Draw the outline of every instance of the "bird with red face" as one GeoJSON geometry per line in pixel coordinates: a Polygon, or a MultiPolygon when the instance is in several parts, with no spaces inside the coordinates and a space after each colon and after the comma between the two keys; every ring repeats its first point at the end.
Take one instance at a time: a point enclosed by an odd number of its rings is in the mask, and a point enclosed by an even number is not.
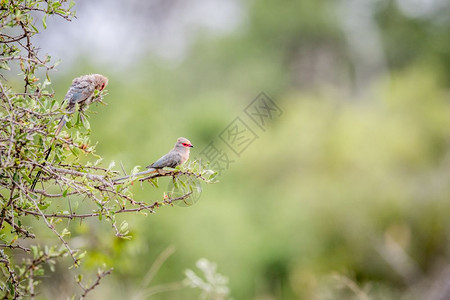
{"type": "Polygon", "coordinates": [[[190,141],[184,137],[180,137],[175,144],[174,148],[155,162],[146,167],[148,170],[131,175],[119,178],[114,180],[115,182],[123,180],[129,178],[151,173],[165,167],[173,168],[184,163],[189,159],[190,149],[194,147],[190,141]]]}

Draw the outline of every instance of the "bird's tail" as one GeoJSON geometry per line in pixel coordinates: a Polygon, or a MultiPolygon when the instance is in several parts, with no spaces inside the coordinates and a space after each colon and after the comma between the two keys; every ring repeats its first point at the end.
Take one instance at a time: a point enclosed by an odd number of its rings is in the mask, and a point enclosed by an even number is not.
{"type": "MultiPolygon", "coordinates": [[[[62,116],[60,120],[56,131],[55,132],[54,136],[52,139],[48,149],[47,149],[45,153],[46,153],[44,161],[44,163],[47,161],[50,155],[52,148],[52,146],[57,137],[66,123],[66,120],[65,116],[62,116]]],[[[39,179],[42,172],[42,170],[39,170],[31,186],[31,191],[34,191],[36,185],[39,179]]]]}
{"type": "Polygon", "coordinates": [[[54,141],[61,131],[62,129],[65,125],[67,121],[65,116],[63,115],[61,118],[56,131],[55,133],[52,141],[54,141]]]}
{"type": "Polygon", "coordinates": [[[113,182],[117,182],[122,181],[131,177],[137,177],[143,175],[149,174],[156,171],[156,169],[152,168],[150,168],[146,170],[138,173],[122,177],[114,179],[113,178],[113,182]]]}

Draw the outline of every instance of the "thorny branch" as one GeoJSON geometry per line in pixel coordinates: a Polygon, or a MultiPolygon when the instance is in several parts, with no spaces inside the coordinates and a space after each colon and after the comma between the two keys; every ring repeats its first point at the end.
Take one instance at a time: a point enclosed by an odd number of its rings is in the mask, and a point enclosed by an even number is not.
{"type": "Polygon", "coordinates": [[[74,256],[74,251],[70,248],[68,244],[63,238],[56,230],[54,226],[49,222],[47,218],[39,207],[35,199],[34,199],[30,196],[24,191],[23,187],[14,182],[14,183],[22,192],[34,205],[36,209],[39,214],[43,219],[48,228],[51,229],[61,242],[68,251],[69,255],[71,256],[74,261],[74,263],[77,267],[78,263],[78,259],[74,256]]]}
{"type": "Polygon", "coordinates": [[[0,248],[5,248],[16,249],[20,249],[27,252],[30,252],[30,249],[19,245],[14,245],[0,244],[0,248]]]}
{"type": "MultiPolygon", "coordinates": [[[[178,201],[182,201],[188,198],[192,193],[190,192],[178,197],[169,199],[165,199],[162,201],[156,201],[151,204],[147,205],[140,203],[138,207],[131,208],[127,208],[119,209],[113,212],[113,214],[128,213],[135,212],[139,212],[145,210],[147,210],[154,214],[154,209],[166,205],[171,205],[178,201]]],[[[37,216],[47,218],[54,218],[83,219],[93,217],[97,217],[102,213],[98,212],[84,214],[80,214],[72,213],[68,214],[60,213],[42,214],[32,211],[24,210],[20,209],[24,214],[37,216]]]]}
{"type": "MultiPolygon", "coordinates": [[[[154,213],[157,208],[186,200],[193,193],[188,191],[176,196],[168,196],[156,201],[139,202],[133,198],[132,189],[133,180],[114,182],[119,172],[101,166],[101,157],[95,154],[95,147],[89,139],[89,131],[85,123],[90,115],[73,116],[62,133],[55,135],[58,120],[63,112],[60,102],[48,88],[51,83],[49,72],[55,69],[56,64],[51,62],[50,55],[39,56],[39,47],[33,46],[33,36],[38,33],[36,18],[42,18],[44,26],[46,16],[55,15],[70,21],[74,15],[67,0],[12,0],[0,2],[0,102],[0,299],[34,298],[43,265],[53,265],[56,258],[69,257],[75,266],[79,265],[81,252],[72,248],[67,237],[70,233],[60,220],[95,218],[109,220],[117,237],[127,237],[127,226],[116,225],[116,214],[144,212],[154,213]],[[39,240],[39,232],[29,225],[30,220],[44,224],[54,235],[57,245],[43,249],[26,242],[32,239],[39,240]],[[37,188],[30,189],[38,169],[42,172],[37,188]],[[17,91],[13,86],[17,79],[23,80],[25,84],[17,91]],[[52,154],[47,162],[43,159],[48,147],[52,147],[52,154]],[[72,209],[72,203],[84,199],[82,207],[72,209]],[[35,73],[40,70],[47,76],[44,80],[37,78],[35,73]],[[25,259],[21,262],[13,256],[18,253],[25,259]],[[95,208],[89,211],[85,208],[91,202],[95,208]],[[67,200],[68,209],[64,209],[65,202],[58,200],[67,200]],[[22,73],[18,78],[17,70],[22,73]]],[[[179,170],[165,170],[136,179],[140,184],[148,181],[154,184],[161,177],[168,177],[175,181],[183,176],[206,182],[210,181],[209,173],[198,167],[179,170]]],[[[97,280],[90,286],[79,285],[83,288],[82,299],[100,283],[101,279],[113,270],[97,274],[97,280]]]]}

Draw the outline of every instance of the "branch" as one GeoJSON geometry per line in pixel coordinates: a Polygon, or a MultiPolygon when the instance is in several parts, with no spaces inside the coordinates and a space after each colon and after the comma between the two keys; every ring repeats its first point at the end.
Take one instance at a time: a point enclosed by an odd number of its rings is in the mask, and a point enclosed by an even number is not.
{"type": "MultiPolygon", "coordinates": [[[[161,177],[166,177],[170,176],[173,177],[181,175],[184,175],[191,176],[207,181],[209,181],[199,173],[197,173],[190,171],[173,170],[169,170],[159,169],[161,170],[151,172],[151,175],[140,178],[134,178],[135,175],[129,175],[131,176],[125,179],[132,178],[131,182],[137,179],[141,182],[151,179],[161,177]]],[[[120,180],[118,181],[112,181],[113,185],[123,184],[126,180],[120,180]]]]}
{"type": "Polygon", "coordinates": [[[111,185],[111,183],[106,181],[105,178],[105,176],[92,174],[81,172],[73,170],[58,168],[54,167],[50,167],[52,170],[61,173],[76,176],[82,177],[86,177],[86,178],[91,180],[98,181],[105,185],[111,185]]]}
{"type": "Polygon", "coordinates": [[[16,249],[20,249],[27,252],[30,252],[30,249],[19,245],[14,245],[0,244],[0,248],[5,248],[16,249]]]}
{"type": "MultiPolygon", "coordinates": [[[[9,279],[13,286],[16,291],[15,291],[17,298],[18,296],[19,299],[21,294],[19,289],[16,288],[19,286],[19,281],[16,274],[14,270],[14,268],[11,268],[10,261],[9,257],[2,251],[4,250],[0,250],[0,263],[4,264],[9,274],[9,279]]],[[[8,293],[9,292],[6,292],[3,299],[7,299],[8,293]]]]}
{"type": "MultiPolygon", "coordinates": [[[[139,207],[135,208],[131,208],[125,209],[127,208],[120,209],[113,212],[114,214],[135,212],[139,212],[144,210],[148,210],[153,213],[155,208],[165,205],[171,205],[175,202],[184,200],[190,196],[193,193],[191,192],[176,198],[168,199],[159,202],[157,201],[150,205],[143,205],[139,207]]],[[[68,214],[61,214],[57,213],[49,214],[45,214],[38,212],[33,211],[25,210],[21,208],[17,208],[22,212],[26,214],[31,215],[47,218],[55,218],[82,219],[92,217],[97,217],[101,214],[98,212],[87,214],[74,214],[76,213],[68,214]]]]}
{"type": "MultiPolygon", "coordinates": [[[[15,129],[13,115],[13,111],[14,109],[11,100],[7,95],[3,85],[0,80],[0,88],[2,93],[5,97],[7,101],[7,107],[5,104],[5,108],[7,111],[9,116],[9,120],[11,123],[11,135],[9,139],[9,145],[7,155],[8,158],[12,157],[11,156],[12,149],[14,142],[14,133],[15,129]]],[[[9,164],[7,163],[5,162],[5,164],[9,164]]]]}
{"type": "MultiPolygon", "coordinates": [[[[0,57],[0,62],[16,60],[31,62],[35,64],[39,65],[46,68],[48,70],[50,70],[54,68],[56,66],[48,66],[43,62],[37,58],[31,58],[20,56],[11,56],[9,57],[0,57]]],[[[20,93],[23,94],[29,94],[27,93],[20,93]]]]}
{"type": "Polygon", "coordinates": [[[0,42],[3,43],[10,43],[17,42],[26,37],[26,34],[21,35],[16,37],[11,37],[7,35],[3,34],[0,34],[0,36],[5,37],[11,38],[8,40],[4,40],[0,42]]]}
{"type": "Polygon", "coordinates": [[[6,215],[6,211],[8,207],[9,208],[12,203],[13,199],[13,196],[15,188],[14,186],[11,188],[9,200],[7,204],[5,205],[0,213],[0,229],[3,228],[3,223],[5,219],[6,215]]]}
{"type": "MultiPolygon", "coordinates": [[[[52,194],[47,192],[44,190],[32,190],[34,191],[28,190],[31,192],[37,193],[49,198],[57,198],[64,197],[63,193],[56,194],[52,194]]],[[[77,191],[75,191],[73,192],[68,193],[64,196],[75,195],[79,194],[79,192],[77,191]]]]}
{"type": "Polygon", "coordinates": [[[63,244],[66,249],[67,249],[70,255],[74,261],[74,263],[77,267],[78,263],[78,259],[74,257],[74,251],[70,248],[68,244],[63,238],[56,230],[52,224],[48,221],[46,216],[45,215],[39,207],[35,200],[31,197],[28,194],[24,188],[20,185],[14,181],[12,181],[15,185],[15,186],[19,188],[22,192],[34,205],[39,214],[43,219],[49,229],[51,229],[58,238],[63,244]]]}
{"type": "Polygon", "coordinates": [[[89,292],[90,292],[94,289],[99,285],[101,280],[106,276],[111,274],[113,270],[112,268],[106,271],[98,271],[96,280],[92,285],[88,287],[84,287],[81,283],[82,282],[78,282],[79,286],[83,289],[83,294],[79,297],[80,300],[85,299],[85,298],[89,292]]]}
{"type": "Polygon", "coordinates": [[[32,285],[34,281],[34,271],[39,269],[39,266],[55,258],[62,257],[64,254],[64,252],[60,252],[55,254],[49,254],[45,252],[42,253],[42,254],[30,261],[29,261],[23,265],[23,269],[19,274],[17,277],[17,282],[21,282],[25,281],[28,276],[29,283],[29,287],[28,288],[31,299],[34,295],[34,285],[32,285]]]}
{"type": "Polygon", "coordinates": [[[155,178],[159,177],[170,176],[174,177],[176,176],[183,175],[192,176],[206,181],[208,180],[201,175],[201,174],[190,171],[173,170],[167,171],[162,170],[161,173],[156,173],[149,176],[139,179],[139,181],[146,181],[146,180],[155,178]]]}
{"type": "Polygon", "coordinates": [[[34,239],[35,237],[36,236],[32,233],[24,229],[16,224],[9,218],[5,218],[4,221],[5,221],[12,226],[17,233],[22,233],[25,237],[34,239]]]}
{"type": "MultiPolygon", "coordinates": [[[[71,20],[71,15],[69,13],[68,15],[62,14],[56,11],[53,11],[49,13],[47,10],[33,7],[21,6],[17,7],[21,10],[26,11],[36,11],[41,12],[45,14],[52,14],[57,15],[61,17],[70,22],[71,20]]],[[[72,17],[76,17],[75,18],[77,17],[73,16],[72,17]]]]}

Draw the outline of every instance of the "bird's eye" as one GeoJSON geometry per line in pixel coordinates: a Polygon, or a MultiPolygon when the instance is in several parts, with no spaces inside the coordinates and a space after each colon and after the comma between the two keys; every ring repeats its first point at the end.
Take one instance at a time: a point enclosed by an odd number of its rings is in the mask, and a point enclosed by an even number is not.
{"type": "Polygon", "coordinates": [[[189,145],[186,143],[182,143],[183,146],[187,147],[189,145]]]}

